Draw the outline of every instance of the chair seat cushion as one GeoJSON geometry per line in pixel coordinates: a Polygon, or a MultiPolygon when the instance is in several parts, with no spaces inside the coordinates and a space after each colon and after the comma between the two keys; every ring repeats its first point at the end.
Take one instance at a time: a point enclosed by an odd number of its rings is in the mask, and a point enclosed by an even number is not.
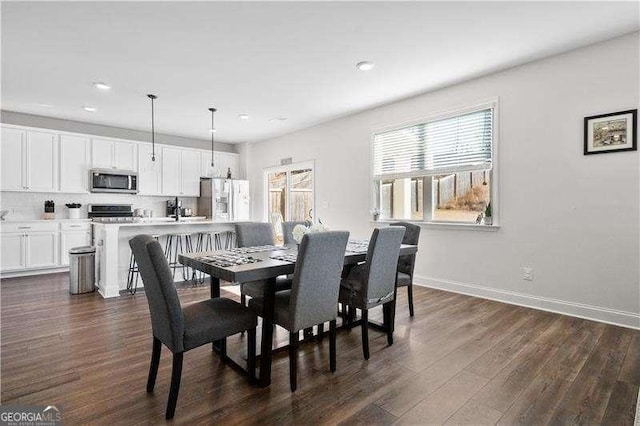
{"type": "MultiPolygon", "coordinates": [[[[258,297],[263,297],[264,293],[264,286],[266,285],[266,281],[253,281],[251,282],[243,283],[241,286],[241,293],[253,298],[258,297]]],[[[276,292],[287,290],[291,289],[292,283],[292,279],[285,275],[276,277],[276,292]]]]}
{"type": "Polygon", "coordinates": [[[256,315],[249,309],[232,300],[225,298],[214,298],[189,305],[183,308],[184,328],[184,350],[186,351],[194,348],[256,327],[257,323],[256,315]]]}
{"type": "Polygon", "coordinates": [[[404,286],[408,286],[412,284],[411,276],[408,274],[402,272],[398,272],[397,281],[397,286],[400,287],[404,286]]]}
{"type": "MultiPolygon", "coordinates": [[[[279,325],[291,331],[296,331],[294,330],[290,330],[291,325],[290,318],[290,312],[289,310],[291,294],[291,290],[284,290],[275,293],[274,318],[274,322],[279,325]]],[[[251,299],[250,298],[248,305],[250,309],[258,315],[263,316],[264,297],[256,297],[251,299]]]]}

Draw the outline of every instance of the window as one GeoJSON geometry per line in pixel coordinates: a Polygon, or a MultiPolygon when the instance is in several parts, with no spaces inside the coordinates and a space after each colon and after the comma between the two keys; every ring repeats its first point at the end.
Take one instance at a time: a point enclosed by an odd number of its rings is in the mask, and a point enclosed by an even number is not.
{"type": "Polygon", "coordinates": [[[277,242],[282,242],[282,221],[312,221],[314,205],[314,177],[313,162],[308,163],[294,164],[282,167],[266,170],[265,175],[267,207],[267,220],[273,224],[277,242]]]}
{"type": "Polygon", "coordinates": [[[462,222],[473,223],[491,201],[494,147],[494,104],[428,121],[375,133],[373,139],[374,204],[380,211],[382,219],[396,219],[441,222],[462,222]]]}

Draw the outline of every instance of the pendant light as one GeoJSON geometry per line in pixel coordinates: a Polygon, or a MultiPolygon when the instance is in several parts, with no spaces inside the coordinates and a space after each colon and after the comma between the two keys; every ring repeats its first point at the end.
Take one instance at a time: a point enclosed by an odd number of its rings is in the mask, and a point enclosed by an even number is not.
{"type": "Polygon", "coordinates": [[[155,133],[154,112],[154,100],[158,98],[156,97],[158,96],[151,94],[146,95],[151,99],[151,134],[152,150],[152,154],[151,158],[155,163],[155,133]]]}
{"type": "Polygon", "coordinates": [[[216,108],[209,108],[209,111],[211,111],[211,130],[210,128],[211,136],[211,167],[214,167],[214,135],[216,131],[214,121],[214,113],[217,111],[216,108]]]}

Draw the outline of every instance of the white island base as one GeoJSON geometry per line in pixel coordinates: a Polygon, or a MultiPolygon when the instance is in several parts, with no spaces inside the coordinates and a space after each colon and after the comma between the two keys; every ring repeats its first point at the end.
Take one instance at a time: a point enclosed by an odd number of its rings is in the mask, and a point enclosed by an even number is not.
{"type": "MultiPolygon", "coordinates": [[[[208,220],[187,220],[183,221],[160,221],[125,223],[92,223],[93,227],[94,244],[97,248],[96,259],[96,280],[99,293],[105,298],[118,297],[121,290],[127,289],[127,282],[129,263],[131,252],[129,244],[129,240],[138,234],[159,235],[164,248],[164,236],[169,234],[186,233],[191,233],[195,250],[196,234],[200,232],[222,232],[234,230],[234,223],[225,223],[215,222],[208,220]]],[[[139,278],[137,286],[142,287],[142,282],[139,278]]]]}

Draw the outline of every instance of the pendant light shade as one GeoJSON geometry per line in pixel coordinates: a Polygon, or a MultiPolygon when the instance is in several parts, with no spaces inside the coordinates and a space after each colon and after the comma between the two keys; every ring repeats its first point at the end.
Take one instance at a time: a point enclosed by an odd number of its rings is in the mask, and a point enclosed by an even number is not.
{"type": "Polygon", "coordinates": [[[156,97],[158,96],[151,94],[146,95],[151,99],[151,133],[152,151],[152,155],[151,159],[155,162],[155,132],[154,111],[154,100],[158,98],[156,97]]]}
{"type": "Polygon", "coordinates": [[[215,112],[217,111],[216,108],[209,108],[209,111],[211,111],[211,130],[210,128],[211,136],[211,167],[214,167],[214,137],[216,130],[215,128],[214,117],[215,112]]]}

